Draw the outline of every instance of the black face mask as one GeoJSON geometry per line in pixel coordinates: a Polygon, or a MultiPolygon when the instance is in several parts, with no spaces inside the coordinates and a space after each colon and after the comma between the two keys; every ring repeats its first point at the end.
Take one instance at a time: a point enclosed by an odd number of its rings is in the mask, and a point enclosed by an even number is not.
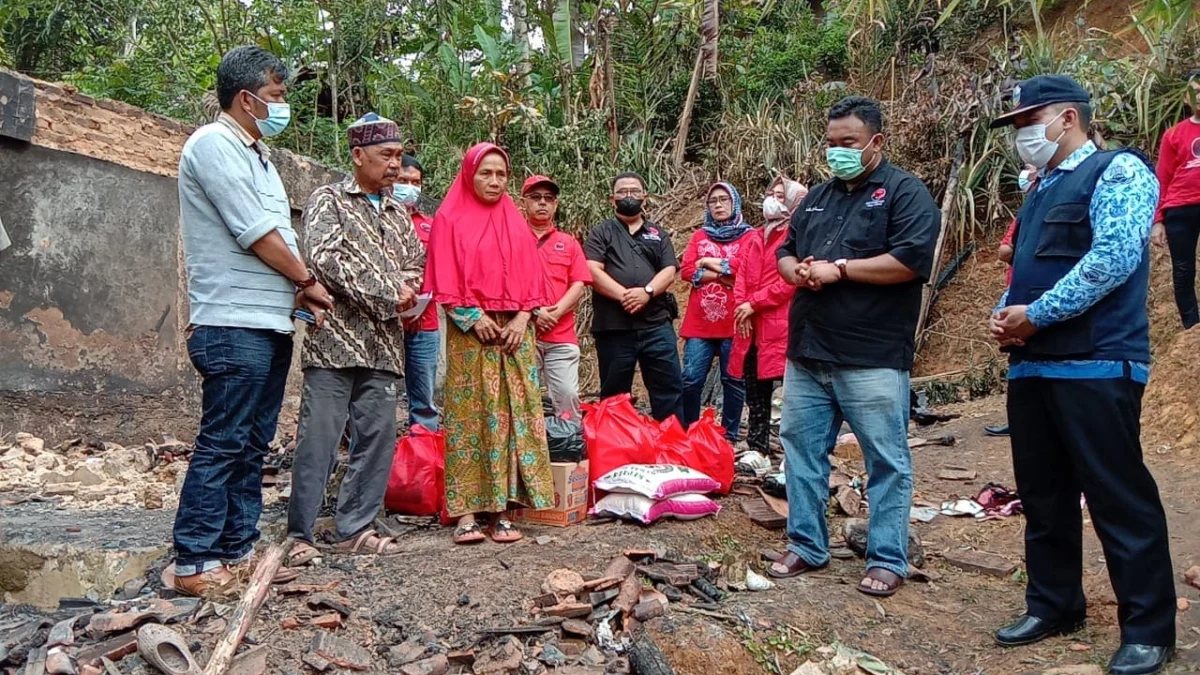
{"type": "Polygon", "coordinates": [[[624,197],[616,202],[616,212],[620,215],[628,217],[636,216],[642,213],[643,200],[632,197],[624,197]]]}

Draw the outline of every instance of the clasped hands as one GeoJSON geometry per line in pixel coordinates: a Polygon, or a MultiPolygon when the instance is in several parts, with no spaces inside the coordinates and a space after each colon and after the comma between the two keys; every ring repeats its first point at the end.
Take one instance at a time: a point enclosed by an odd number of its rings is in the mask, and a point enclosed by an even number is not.
{"type": "Polygon", "coordinates": [[[794,268],[781,270],[781,274],[786,282],[795,286],[802,286],[814,291],[820,291],[826,285],[836,283],[842,279],[841,271],[836,264],[826,260],[816,260],[812,255],[797,263],[794,268]]]}

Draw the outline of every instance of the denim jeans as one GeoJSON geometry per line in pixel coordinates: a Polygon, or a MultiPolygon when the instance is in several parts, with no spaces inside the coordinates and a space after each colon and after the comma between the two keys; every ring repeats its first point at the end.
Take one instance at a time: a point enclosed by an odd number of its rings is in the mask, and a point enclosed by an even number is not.
{"type": "Polygon", "coordinates": [[[408,417],[407,427],[418,424],[432,431],[437,431],[439,426],[439,412],[434,404],[434,395],[438,353],[440,345],[439,330],[406,333],[404,344],[404,379],[407,397],[408,417]]]}
{"type": "Polygon", "coordinates": [[[247,558],[259,537],[258,522],[262,509],[261,492],[263,460],[274,437],[293,351],[293,335],[268,330],[198,326],[187,339],[189,357],[202,378],[202,414],[193,455],[180,496],[174,528],[177,576],[188,576],[247,558]]]}
{"type": "Polygon", "coordinates": [[[909,372],[892,369],[849,367],[823,362],[788,360],[784,381],[784,401],[780,437],[786,459],[789,549],[811,566],[821,566],[829,562],[826,508],[829,497],[830,455],[844,419],[848,422],[862,449],[868,474],[867,491],[870,515],[866,569],[879,567],[906,578],[908,570],[907,555],[909,520],[913,488],[910,452],[907,443],[909,372]]]}
{"type": "Polygon", "coordinates": [[[726,437],[732,441],[737,439],[745,397],[745,389],[742,379],[732,377],[729,372],[733,339],[687,338],[684,345],[683,364],[683,398],[684,418],[682,422],[685,428],[696,422],[700,417],[703,390],[714,358],[719,358],[722,388],[722,423],[726,430],[726,437]]]}
{"type": "Polygon", "coordinates": [[[648,392],[654,420],[662,421],[673,415],[682,420],[681,374],[675,330],[669,321],[653,328],[599,332],[594,334],[602,398],[631,392],[636,367],[640,366],[643,382],[648,392]]]}

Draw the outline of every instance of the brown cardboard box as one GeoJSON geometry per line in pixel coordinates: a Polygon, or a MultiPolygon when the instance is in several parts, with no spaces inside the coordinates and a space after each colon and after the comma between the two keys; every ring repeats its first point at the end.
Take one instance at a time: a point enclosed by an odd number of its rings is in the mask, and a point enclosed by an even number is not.
{"type": "Polygon", "coordinates": [[[576,463],[550,463],[554,489],[554,507],[542,510],[519,509],[511,510],[509,516],[512,520],[558,527],[565,527],[582,523],[587,518],[588,484],[588,462],[586,460],[576,463]]]}

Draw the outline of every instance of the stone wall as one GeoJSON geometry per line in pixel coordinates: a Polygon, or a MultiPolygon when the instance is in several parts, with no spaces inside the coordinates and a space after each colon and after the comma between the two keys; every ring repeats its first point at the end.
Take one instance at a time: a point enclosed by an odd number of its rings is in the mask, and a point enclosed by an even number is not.
{"type": "MultiPolygon", "coordinates": [[[[179,433],[180,416],[191,422],[198,411],[178,411],[178,401],[194,399],[196,382],[182,341],[187,315],[175,176],[180,152],[193,127],[121,103],[94,99],[64,86],[32,80],[0,68],[0,92],[32,89],[36,120],[29,143],[11,130],[22,114],[11,97],[0,95],[0,217],[14,245],[0,254],[0,434],[47,424],[65,425],[59,436],[80,432],[61,418],[63,409],[88,408],[79,412],[94,423],[140,441],[161,432],[179,433]],[[160,429],[156,421],[146,428],[125,411],[144,410],[146,400],[176,401],[168,412],[138,416],[175,426],[160,429]],[[99,406],[114,406],[113,420],[106,425],[94,419],[99,406]],[[121,395],[136,399],[136,405],[124,406],[121,395]]],[[[287,188],[296,217],[313,188],[340,178],[338,173],[284,150],[271,153],[287,188]]]]}

